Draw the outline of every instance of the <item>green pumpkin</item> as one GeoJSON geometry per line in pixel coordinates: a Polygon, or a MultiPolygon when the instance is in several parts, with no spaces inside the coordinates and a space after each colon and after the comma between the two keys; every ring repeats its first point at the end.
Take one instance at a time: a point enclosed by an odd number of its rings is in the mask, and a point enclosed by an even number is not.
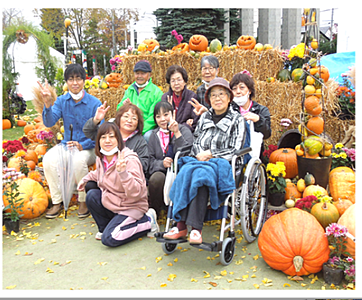
{"type": "Polygon", "coordinates": [[[213,39],[210,43],[209,47],[210,51],[210,52],[214,53],[221,50],[222,49],[222,45],[220,41],[217,39],[213,39]]]}
{"type": "Polygon", "coordinates": [[[292,80],[295,82],[297,82],[304,79],[305,75],[304,71],[300,68],[295,68],[297,69],[294,69],[291,75],[292,80]]]}
{"type": "Polygon", "coordinates": [[[323,144],[318,136],[309,136],[304,142],[304,146],[309,155],[314,155],[320,152],[323,148],[323,144]]]}
{"type": "Polygon", "coordinates": [[[307,172],[304,178],[305,184],[307,186],[316,184],[315,183],[315,177],[311,174],[307,172]]]}
{"type": "Polygon", "coordinates": [[[280,71],[277,76],[277,79],[282,82],[289,80],[291,80],[291,75],[289,70],[288,69],[284,69],[280,71]]]}
{"type": "Polygon", "coordinates": [[[340,217],[339,214],[338,210],[335,205],[330,203],[324,202],[325,203],[319,202],[312,207],[311,213],[318,221],[323,227],[324,229],[329,225],[332,223],[336,223],[340,217]]]}

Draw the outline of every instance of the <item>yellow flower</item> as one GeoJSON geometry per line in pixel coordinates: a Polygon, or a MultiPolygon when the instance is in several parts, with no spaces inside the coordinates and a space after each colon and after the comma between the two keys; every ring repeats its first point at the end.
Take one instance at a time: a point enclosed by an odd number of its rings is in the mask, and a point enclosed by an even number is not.
{"type": "Polygon", "coordinates": [[[90,80],[86,79],[88,80],[85,80],[85,82],[84,86],[87,90],[89,88],[91,84],[90,80]]]}
{"type": "Polygon", "coordinates": [[[98,84],[99,83],[99,79],[97,77],[93,77],[95,78],[92,78],[92,83],[98,84]]]}
{"type": "Polygon", "coordinates": [[[343,148],[345,146],[341,143],[338,143],[335,145],[335,149],[343,148]]]}
{"type": "Polygon", "coordinates": [[[26,154],[24,150],[18,150],[14,156],[17,157],[21,157],[26,155],[24,154],[26,154]]]}
{"type": "Polygon", "coordinates": [[[348,158],[347,157],[347,154],[344,152],[339,155],[339,156],[344,159],[348,158]]]}

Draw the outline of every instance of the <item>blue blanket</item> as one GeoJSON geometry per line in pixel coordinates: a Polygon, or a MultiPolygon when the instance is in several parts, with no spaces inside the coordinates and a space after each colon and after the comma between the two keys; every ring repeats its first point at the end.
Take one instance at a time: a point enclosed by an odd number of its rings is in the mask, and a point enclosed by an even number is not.
{"type": "Polygon", "coordinates": [[[180,221],[180,217],[179,213],[182,209],[186,208],[191,201],[197,196],[198,188],[204,185],[209,188],[209,192],[210,202],[212,209],[217,209],[219,206],[235,188],[235,182],[232,173],[232,169],[230,164],[227,160],[220,158],[213,158],[205,162],[199,161],[195,158],[187,156],[188,157],[183,157],[178,160],[178,167],[180,170],[175,179],[170,191],[170,198],[173,203],[173,217],[176,222],[180,221]]]}

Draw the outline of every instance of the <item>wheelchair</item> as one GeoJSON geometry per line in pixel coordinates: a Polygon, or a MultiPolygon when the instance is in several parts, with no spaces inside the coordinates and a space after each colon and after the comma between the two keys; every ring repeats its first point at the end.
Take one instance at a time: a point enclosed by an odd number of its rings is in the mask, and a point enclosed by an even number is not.
{"type": "MultiPolygon", "coordinates": [[[[203,242],[202,244],[189,244],[194,247],[208,251],[219,252],[220,262],[224,265],[229,265],[233,259],[235,250],[236,234],[236,226],[240,225],[245,239],[250,243],[256,239],[260,232],[265,221],[268,209],[267,200],[267,181],[266,170],[264,165],[259,158],[255,157],[250,159],[246,166],[243,162],[244,156],[252,150],[248,147],[240,150],[233,155],[231,162],[233,176],[236,185],[234,191],[226,197],[225,201],[221,204],[217,210],[208,209],[204,221],[221,220],[220,236],[218,240],[210,243],[203,242]]],[[[167,254],[172,254],[176,249],[178,244],[188,242],[188,239],[180,239],[172,240],[163,238],[163,235],[169,231],[176,223],[172,218],[172,200],[168,207],[167,218],[164,232],[159,232],[155,233],[156,241],[162,243],[162,249],[167,254]]],[[[192,146],[182,147],[175,155],[174,162],[174,171],[177,177],[178,158],[188,155],[192,146]]]]}

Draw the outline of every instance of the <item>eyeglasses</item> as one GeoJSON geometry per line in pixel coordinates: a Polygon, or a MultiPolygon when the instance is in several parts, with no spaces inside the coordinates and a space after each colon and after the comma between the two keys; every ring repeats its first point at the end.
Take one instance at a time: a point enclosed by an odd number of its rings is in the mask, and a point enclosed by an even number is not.
{"type": "Polygon", "coordinates": [[[70,77],[70,79],[69,77],[67,81],[70,82],[79,82],[83,81],[83,79],[79,77],[73,78],[74,77],[70,77]]]}
{"type": "Polygon", "coordinates": [[[202,67],[201,70],[202,72],[206,72],[209,71],[210,73],[214,71],[216,69],[213,67],[202,67]]]}
{"type": "Polygon", "coordinates": [[[125,120],[129,120],[129,119],[133,122],[138,122],[138,118],[134,116],[131,116],[133,117],[126,115],[122,115],[121,118],[125,120]]]}
{"type": "Polygon", "coordinates": [[[184,80],[181,78],[176,78],[178,79],[174,79],[170,81],[171,84],[178,83],[182,82],[184,80]]]}
{"type": "Polygon", "coordinates": [[[228,94],[224,92],[219,92],[221,93],[210,94],[210,99],[214,100],[219,97],[221,99],[223,98],[228,94]]]}

